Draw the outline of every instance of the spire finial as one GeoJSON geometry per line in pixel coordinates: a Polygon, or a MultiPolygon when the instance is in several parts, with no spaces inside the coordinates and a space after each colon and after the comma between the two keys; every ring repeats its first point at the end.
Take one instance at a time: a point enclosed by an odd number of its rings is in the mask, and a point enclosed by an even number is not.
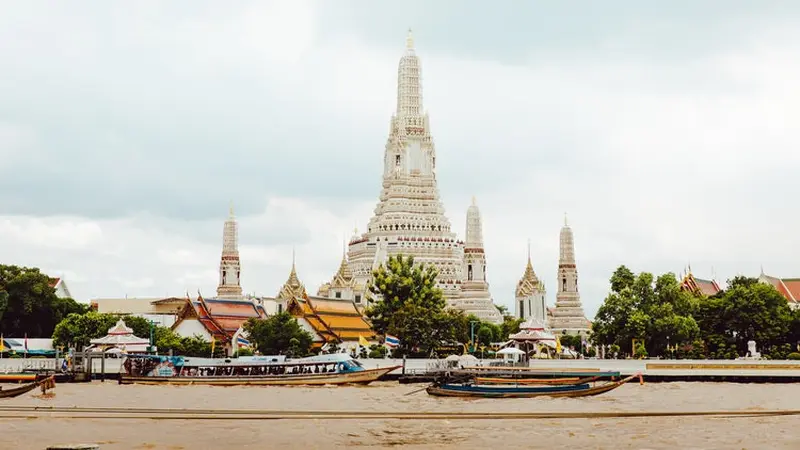
{"type": "Polygon", "coordinates": [[[230,200],[229,205],[229,214],[230,218],[234,218],[234,205],[233,200],[230,200]]]}
{"type": "Polygon", "coordinates": [[[765,275],[764,268],[763,264],[761,264],[760,269],[760,275],[765,275]]]}
{"type": "Polygon", "coordinates": [[[477,206],[477,203],[476,198],[473,194],[472,199],[472,206],[477,206]]]}
{"type": "Polygon", "coordinates": [[[294,272],[295,268],[296,258],[296,253],[295,246],[293,246],[292,249],[292,269],[294,272]]]}
{"type": "Polygon", "coordinates": [[[529,263],[531,259],[531,242],[530,237],[527,242],[527,257],[529,263]]]}
{"type": "Polygon", "coordinates": [[[566,213],[565,211],[564,216],[564,226],[567,227],[568,225],[567,211],[566,213]]]}
{"type": "Polygon", "coordinates": [[[406,41],[406,48],[409,49],[413,49],[414,47],[414,41],[412,31],[410,27],[408,30],[406,41]]]}

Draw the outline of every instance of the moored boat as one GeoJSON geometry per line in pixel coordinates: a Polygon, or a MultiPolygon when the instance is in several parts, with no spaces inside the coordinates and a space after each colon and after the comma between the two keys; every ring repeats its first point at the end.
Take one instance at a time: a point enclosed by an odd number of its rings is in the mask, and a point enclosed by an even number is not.
{"type": "Polygon", "coordinates": [[[470,382],[460,383],[447,383],[429,386],[426,390],[429,395],[438,396],[488,398],[521,398],[544,397],[583,397],[597,395],[608,392],[636,378],[643,382],[640,374],[636,374],[617,381],[608,382],[599,386],[592,386],[588,383],[557,386],[524,386],[502,385],[481,385],[470,382]]]}
{"type": "Polygon", "coordinates": [[[583,384],[597,381],[599,377],[594,376],[592,377],[585,377],[581,378],[577,377],[561,378],[506,378],[484,377],[476,377],[474,381],[478,384],[490,385],[492,384],[507,385],[570,385],[583,384]]]}
{"type": "Polygon", "coordinates": [[[125,359],[120,376],[120,384],[136,384],[225,385],[314,385],[367,384],[376,380],[401,366],[396,366],[374,369],[366,369],[357,361],[346,354],[329,354],[291,360],[281,356],[260,357],[260,356],[231,359],[221,359],[143,355],[130,355],[125,359]]]}
{"type": "Polygon", "coordinates": [[[4,389],[0,386],[0,398],[13,398],[22,395],[35,389],[41,386],[43,393],[48,389],[52,389],[55,388],[55,380],[53,376],[48,376],[27,384],[18,387],[7,389],[9,388],[4,389]]]}

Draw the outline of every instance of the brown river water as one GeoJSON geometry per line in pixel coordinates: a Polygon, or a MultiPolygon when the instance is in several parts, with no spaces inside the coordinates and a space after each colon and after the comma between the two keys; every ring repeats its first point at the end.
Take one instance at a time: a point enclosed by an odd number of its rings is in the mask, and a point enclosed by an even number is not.
{"type": "MultiPolygon", "coordinates": [[[[725,418],[680,417],[666,418],[535,419],[482,419],[430,420],[369,419],[347,420],[315,419],[269,420],[193,420],[26,418],[0,418],[0,449],[44,449],[53,444],[76,443],[100,443],[100,450],[121,449],[322,449],[344,448],[463,449],[539,448],[606,449],[800,449],[800,416],[725,418]]],[[[106,407],[299,410],[406,412],[477,412],[482,413],[515,412],[687,411],[800,409],[800,384],[666,383],[628,384],[599,397],[568,399],[467,399],[430,397],[424,392],[403,395],[425,385],[402,385],[392,382],[381,382],[363,387],[285,387],[122,386],[112,382],[86,384],[59,384],[52,399],[30,394],[17,398],[0,401],[0,405],[106,407]]]]}

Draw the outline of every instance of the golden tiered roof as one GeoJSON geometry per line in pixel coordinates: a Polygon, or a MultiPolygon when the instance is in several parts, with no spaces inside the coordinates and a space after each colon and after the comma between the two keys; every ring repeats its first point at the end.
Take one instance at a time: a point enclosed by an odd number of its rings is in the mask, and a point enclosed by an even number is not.
{"type": "Polygon", "coordinates": [[[289,300],[295,298],[302,298],[307,295],[305,287],[300,281],[297,275],[296,270],[295,263],[293,262],[291,271],[289,277],[280,290],[276,298],[283,300],[289,300]]]}
{"type": "Polygon", "coordinates": [[[314,329],[321,338],[326,342],[356,341],[361,336],[368,340],[373,338],[375,334],[370,325],[358,310],[355,304],[350,301],[328,299],[317,297],[310,297],[306,296],[290,300],[287,309],[293,316],[304,318],[314,329]]]}
{"type": "Polygon", "coordinates": [[[534,271],[531,261],[529,256],[525,271],[522,277],[517,284],[516,292],[516,296],[523,297],[530,295],[536,290],[541,290],[541,283],[534,271]]]}

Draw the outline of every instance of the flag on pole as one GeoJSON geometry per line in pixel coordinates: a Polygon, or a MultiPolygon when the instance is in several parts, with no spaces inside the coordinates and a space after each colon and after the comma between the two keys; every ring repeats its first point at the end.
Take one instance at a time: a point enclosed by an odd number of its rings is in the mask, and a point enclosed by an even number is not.
{"type": "Polygon", "coordinates": [[[364,347],[369,347],[369,343],[363,336],[359,334],[359,340],[358,338],[359,345],[363,346],[364,347]]]}
{"type": "Polygon", "coordinates": [[[562,352],[562,346],[560,340],[560,339],[557,335],[556,338],[556,352],[557,354],[561,354],[562,352]]]}
{"type": "Polygon", "coordinates": [[[0,353],[2,353],[5,351],[3,335],[1,333],[0,335],[0,353]]]}
{"type": "Polygon", "coordinates": [[[390,335],[386,334],[388,335],[385,335],[385,345],[390,348],[394,348],[400,345],[400,341],[397,337],[390,335]]]}
{"type": "Polygon", "coordinates": [[[28,351],[28,340],[27,333],[25,333],[24,338],[24,350],[26,354],[28,351]]]}
{"type": "Polygon", "coordinates": [[[213,335],[211,337],[211,356],[213,359],[215,347],[215,339],[213,335]]]}

